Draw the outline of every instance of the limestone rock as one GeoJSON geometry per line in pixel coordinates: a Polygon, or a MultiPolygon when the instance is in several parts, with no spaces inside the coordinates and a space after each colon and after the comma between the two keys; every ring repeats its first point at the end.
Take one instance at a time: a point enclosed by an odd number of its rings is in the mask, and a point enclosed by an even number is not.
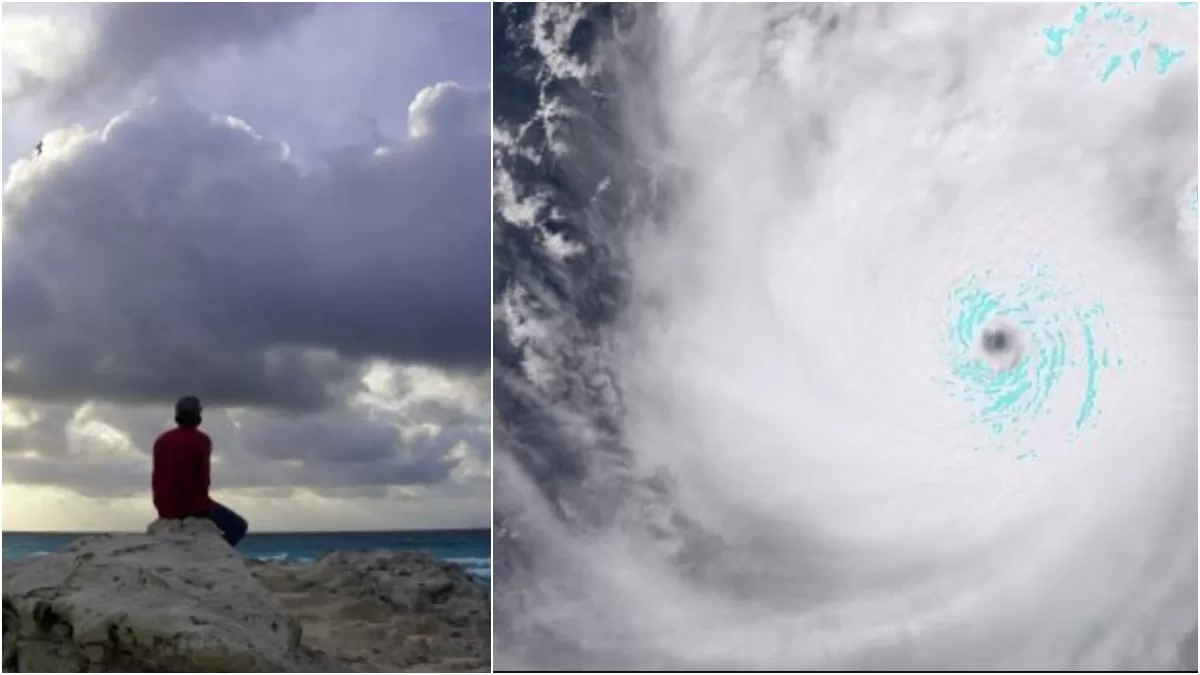
{"type": "Polygon", "coordinates": [[[146,534],[99,535],[82,537],[60,553],[40,557],[19,565],[4,564],[3,613],[4,670],[34,672],[140,671],[145,672],[273,672],[297,670],[300,625],[251,574],[241,555],[228,546],[210,521],[201,519],[153,522],[146,534]]]}
{"type": "Polygon", "coordinates": [[[335,654],[352,670],[375,672],[420,671],[490,671],[490,600],[488,591],[457,565],[447,564],[420,552],[373,550],[333,552],[312,565],[252,564],[255,575],[293,611],[304,627],[304,645],[315,653],[335,654]]]}
{"type": "Polygon", "coordinates": [[[226,544],[210,521],[197,519],[185,521],[158,521],[144,534],[83,536],[60,553],[4,564],[3,607],[3,659],[5,672],[305,672],[490,671],[490,604],[488,591],[462,569],[422,553],[389,551],[334,552],[311,565],[287,565],[249,561],[226,544]]]}

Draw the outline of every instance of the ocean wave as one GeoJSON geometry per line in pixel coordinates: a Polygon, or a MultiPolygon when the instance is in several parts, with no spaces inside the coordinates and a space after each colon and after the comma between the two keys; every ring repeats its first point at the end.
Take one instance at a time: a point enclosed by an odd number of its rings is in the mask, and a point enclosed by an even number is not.
{"type": "MultiPolygon", "coordinates": [[[[1195,183],[1197,114],[1195,57],[1113,70],[1109,54],[1077,44],[1048,55],[1045,28],[1069,24],[1078,8],[1061,5],[680,5],[614,8],[562,4],[502,8],[496,71],[530,91],[527,101],[496,101],[497,364],[495,373],[496,637],[498,667],[885,669],[1162,669],[1195,664],[1197,537],[1195,212],[1181,207],[1195,183]]],[[[1194,9],[1171,4],[1123,9],[1147,22],[1155,44],[1197,49],[1194,9]]]]}
{"type": "Polygon", "coordinates": [[[452,557],[446,558],[447,562],[453,563],[462,567],[469,573],[482,578],[489,580],[491,579],[491,558],[487,557],[452,557]]]}
{"type": "Polygon", "coordinates": [[[304,555],[287,552],[275,552],[273,553],[261,553],[251,554],[246,556],[252,559],[267,562],[289,565],[302,565],[315,563],[318,559],[318,556],[304,555]]]}
{"type": "Polygon", "coordinates": [[[39,557],[51,554],[52,551],[39,550],[31,551],[12,550],[12,547],[4,553],[4,560],[19,560],[25,558],[39,557]]]}

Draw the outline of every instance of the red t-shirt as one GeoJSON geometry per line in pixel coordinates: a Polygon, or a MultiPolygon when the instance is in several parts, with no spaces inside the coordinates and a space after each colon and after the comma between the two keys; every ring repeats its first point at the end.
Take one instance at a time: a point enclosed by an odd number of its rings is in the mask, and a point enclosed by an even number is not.
{"type": "Polygon", "coordinates": [[[180,427],[161,434],[154,444],[152,482],[153,500],[160,518],[174,519],[203,515],[209,510],[211,503],[209,495],[210,474],[211,441],[208,435],[198,429],[180,427]]]}

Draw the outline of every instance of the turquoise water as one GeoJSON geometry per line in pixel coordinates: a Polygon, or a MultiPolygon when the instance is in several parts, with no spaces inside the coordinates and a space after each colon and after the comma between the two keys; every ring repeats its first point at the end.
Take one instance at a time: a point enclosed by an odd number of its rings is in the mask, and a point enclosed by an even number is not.
{"type": "MultiPolygon", "coordinates": [[[[1151,44],[1148,33],[1153,32],[1153,21],[1142,14],[1141,3],[1092,2],[1077,5],[1069,21],[1064,24],[1048,26],[1042,29],[1041,36],[1046,40],[1046,54],[1059,59],[1070,50],[1083,50],[1084,59],[1097,61],[1096,77],[1107,84],[1114,76],[1135,74],[1144,68],[1153,68],[1159,75],[1164,75],[1188,53],[1183,47],[1177,45],[1151,44]]],[[[1194,21],[1194,3],[1174,3],[1180,10],[1180,19],[1194,21]]]]}
{"type": "MultiPolygon", "coordinates": [[[[305,563],[314,561],[328,551],[373,548],[400,550],[424,550],[444,560],[458,564],[482,580],[490,581],[491,551],[490,529],[473,530],[382,532],[249,533],[237,548],[248,557],[288,563],[305,563]]],[[[60,550],[84,534],[76,533],[25,533],[3,532],[3,560],[42,555],[60,550]]]]}
{"type": "Polygon", "coordinates": [[[1102,341],[1112,333],[1102,302],[1065,283],[1043,262],[1030,262],[1024,272],[1013,279],[990,269],[971,274],[951,292],[944,317],[946,323],[944,355],[950,376],[938,379],[950,396],[967,404],[970,423],[977,425],[988,442],[978,446],[1011,450],[1018,459],[1036,458],[1040,449],[1029,446],[1028,438],[1034,425],[1046,422],[1061,429],[1065,441],[1099,425],[1102,411],[1102,384],[1108,373],[1125,367],[1125,360],[1102,341]],[[1003,327],[1016,338],[1017,344],[1003,359],[990,356],[979,347],[985,329],[1003,327]]]}

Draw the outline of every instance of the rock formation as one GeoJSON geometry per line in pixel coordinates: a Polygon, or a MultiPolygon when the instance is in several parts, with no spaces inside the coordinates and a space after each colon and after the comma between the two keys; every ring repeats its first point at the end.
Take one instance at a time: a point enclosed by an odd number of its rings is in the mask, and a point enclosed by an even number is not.
{"type": "Polygon", "coordinates": [[[153,522],[146,534],[99,535],[82,537],[60,553],[3,565],[3,663],[5,672],[306,672],[489,671],[490,610],[487,591],[459,568],[420,553],[388,551],[335,552],[310,565],[296,566],[249,562],[223,541],[214,526],[206,520],[153,522]]]}
{"type": "Polygon", "coordinates": [[[459,672],[490,671],[490,611],[488,591],[456,565],[442,562],[422,553],[387,551],[333,552],[312,565],[288,565],[252,562],[251,571],[303,625],[303,642],[314,654],[336,656],[338,672],[344,669],[383,672],[406,670],[459,672]]]}

